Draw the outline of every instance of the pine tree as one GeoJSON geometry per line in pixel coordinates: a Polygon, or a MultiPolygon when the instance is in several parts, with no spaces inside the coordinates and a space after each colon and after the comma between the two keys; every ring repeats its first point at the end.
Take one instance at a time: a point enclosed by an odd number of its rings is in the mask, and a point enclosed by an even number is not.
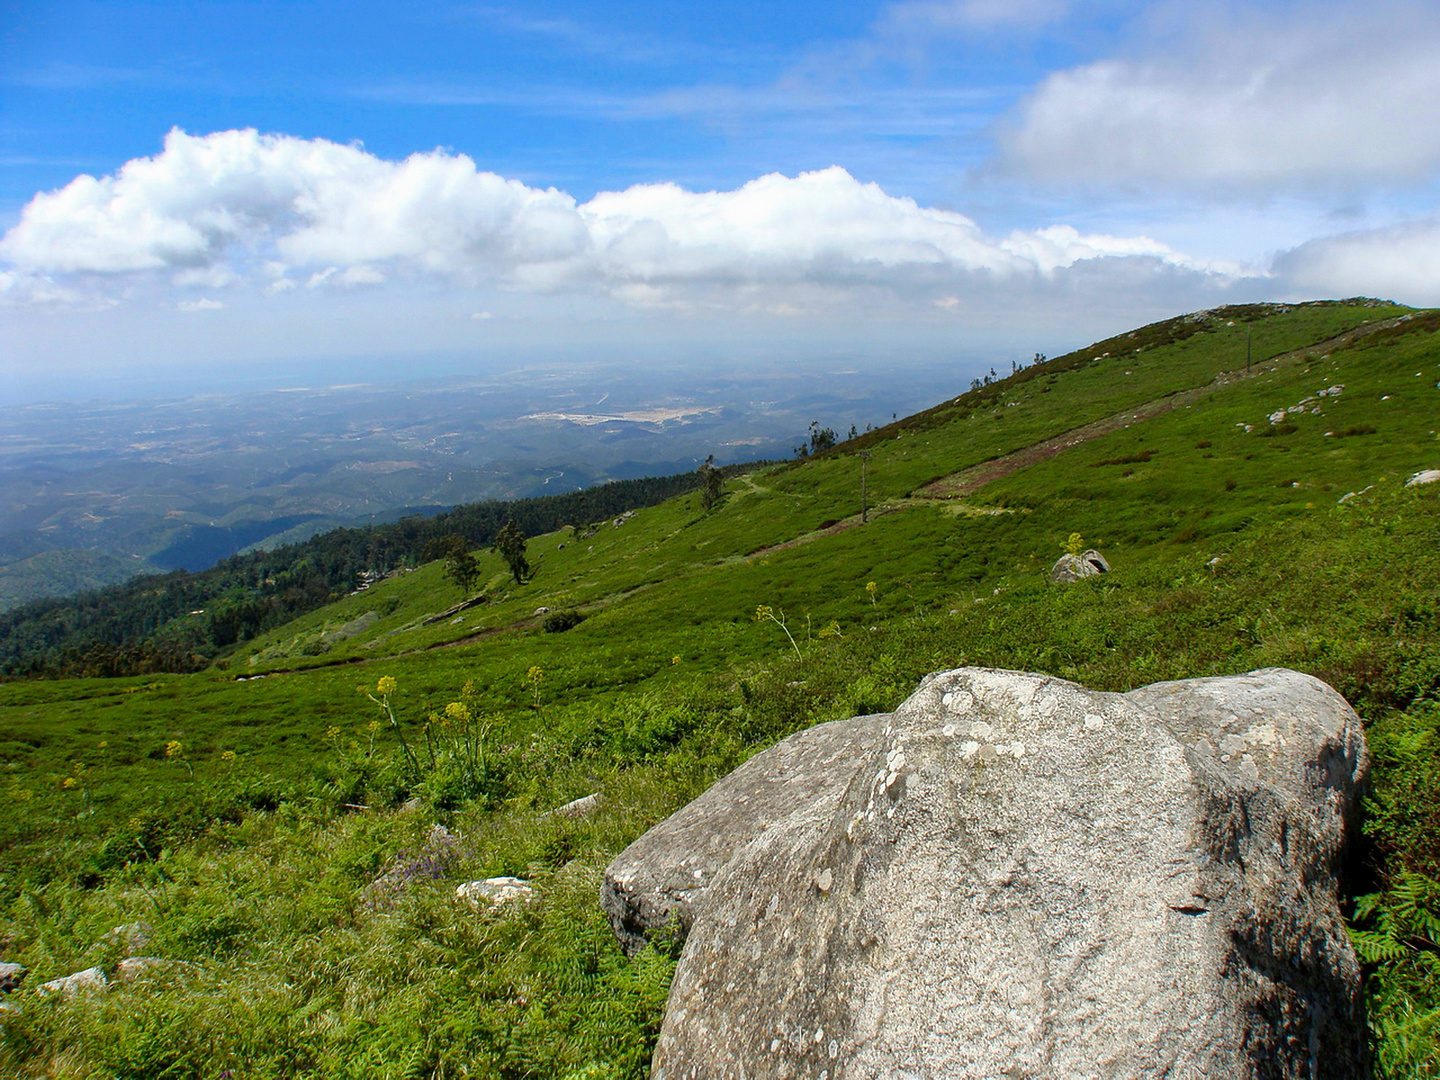
{"type": "Polygon", "coordinates": [[[723,492],[723,484],[724,480],[722,471],[714,465],[714,456],[710,454],[697,470],[700,481],[700,488],[702,505],[705,511],[710,511],[720,499],[723,492]]]}
{"type": "Polygon", "coordinates": [[[526,538],[512,520],[508,520],[497,535],[492,550],[498,553],[508,565],[516,584],[522,584],[530,571],[526,555],[526,538]]]}

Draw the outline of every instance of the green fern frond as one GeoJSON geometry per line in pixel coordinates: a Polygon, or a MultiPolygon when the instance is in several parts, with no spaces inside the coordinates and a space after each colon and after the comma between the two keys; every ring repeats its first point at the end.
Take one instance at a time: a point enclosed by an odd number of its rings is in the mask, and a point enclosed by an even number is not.
{"type": "Polygon", "coordinates": [[[1351,941],[1360,960],[1366,964],[1378,964],[1404,958],[1410,950],[1407,945],[1383,932],[1351,929],[1350,933],[1351,941]]]}

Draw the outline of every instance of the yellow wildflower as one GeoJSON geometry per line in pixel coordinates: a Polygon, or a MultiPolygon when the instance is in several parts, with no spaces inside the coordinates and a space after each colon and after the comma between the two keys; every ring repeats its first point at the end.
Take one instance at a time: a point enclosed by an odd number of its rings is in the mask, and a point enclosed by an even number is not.
{"type": "Polygon", "coordinates": [[[396,690],[397,686],[396,680],[392,677],[388,676],[383,676],[377,681],[376,692],[383,697],[390,695],[396,690]]]}

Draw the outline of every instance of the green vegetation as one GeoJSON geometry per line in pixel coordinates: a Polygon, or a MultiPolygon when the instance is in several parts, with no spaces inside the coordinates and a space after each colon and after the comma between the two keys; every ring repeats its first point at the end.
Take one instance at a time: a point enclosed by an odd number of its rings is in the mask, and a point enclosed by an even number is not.
{"type": "Polygon", "coordinates": [[[1348,696],[1368,724],[1375,767],[1352,905],[1381,1067],[1389,1078],[1440,1074],[1440,485],[1405,487],[1410,474],[1440,465],[1440,342],[1434,317],[1372,302],[1230,308],[1161,323],[1013,373],[917,415],[781,465],[729,476],[721,512],[706,512],[704,487],[635,513],[562,518],[529,534],[524,581],[497,551],[473,552],[482,603],[460,604],[438,560],[230,644],[218,664],[200,672],[0,684],[0,765],[9,813],[0,817],[0,956],[33,969],[0,1038],[0,1074],[19,1077],[643,1077],[675,958],[658,950],[627,961],[613,941],[595,898],[605,863],[626,844],[761,747],[814,722],[895,707],[926,672],[968,663],[1042,671],[1105,689],[1282,664],[1318,674],[1348,696]],[[33,993],[36,983],[120,958],[111,928],[139,921],[155,928],[150,953],[193,965],[72,1001],[33,993]],[[523,876],[540,891],[536,902],[476,911],[454,895],[457,883],[495,875],[523,876]],[[1045,579],[1061,550],[1101,549],[1114,573],[1060,588],[1045,579]],[[576,819],[545,812],[596,791],[600,809],[576,819]],[[860,468],[867,467],[871,520],[860,524],[860,468]],[[1254,372],[1244,376],[1246,329],[1254,343],[1254,372]],[[1366,324],[1375,332],[1317,347],[1366,324]],[[1341,437],[1369,424],[1376,438],[1341,437]]]}
{"type": "Polygon", "coordinates": [[[513,522],[525,535],[552,530],[565,523],[588,522],[659,502],[694,486],[692,476],[675,476],[615,482],[564,495],[468,505],[430,518],[409,517],[394,524],[358,529],[338,529],[297,544],[230,557],[209,570],[136,579],[99,592],[60,599],[43,600],[0,614],[0,675],[97,676],[198,671],[237,644],[331,602],[382,575],[438,556],[426,549],[452,535],[482,546],[492,542],[504,522],[513,522]]]}

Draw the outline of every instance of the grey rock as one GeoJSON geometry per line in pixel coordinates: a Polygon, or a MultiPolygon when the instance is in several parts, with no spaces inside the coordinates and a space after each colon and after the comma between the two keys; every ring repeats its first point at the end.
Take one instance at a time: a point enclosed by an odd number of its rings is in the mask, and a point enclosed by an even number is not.
{"type": "Polygon", "coordinates": [[[644,834],[607,867],[601,891],[601,904],[624,951],[633,956],[655,935],[686,935],[712,881],[736,854],[772,828],[807,835],[828,826],[836,805],[853,776],[855,763],[877,747],[890,714],[877,714],[823,724],[800,732],[758,754],[694,801],[644,834]]]}
{"type": "Polygon", "coordinates": [[[22,1015],[22,1011],[18,1005],[12,1003],[0,1001],[0,1021],[10,1018],[17,1018],[22,1015]]]}
{"type": "Polygon", "coordinates": [[[1440,469],[1429,469],[1419,471],[1408,479],[1405,486],[1410,487],[1419,486],[1437,482],[1440,482],[1440,469]]]}
{"type": "Polygon", "coordinates": [[[133,922],[114,927],[105,935],[100,944],[105,947],[117,949],[121,958],[139,955],[148,949],[154,938],[154,929],[150,924],[143,922],[133,922]]]}
{"type": "Polygon", "coordinates": [[[466,902],[475,910],[494,909],[514,903],[530,903],[539,899],[539,893],[530,883],[517,877],[503,876],[463,883],[455,889],[457,898],[466,902]]]}
{"type": "Polygon", "coordinates": [[[56,995],[71,998],[104,991],[108,985],[108,981],[102,969],[97,966],[43,983],[37,990],[41,995],[56,995]]]}
{"type": "Polygon", "coordinates": [[[365,887],[363,898],[366,905],[376,910],[392,905],[417,882],[434,881],[447,876],[460,854],[460,838],[441,825],[433,824],[418,848],[402,850],[395,855],[384,871],[365,887]]]}
{"type": "MultiPolygon", "coordinates": [[[[1041,675],[964,668],[929,677],[878,731],[854,721],[849,760],[825,757],[824,782],[791,778],[806,799],[762,801],[760,824],[718,811],[757,786],[741,769],[705,794],[711,813],[680,812],[617,859],[626,882],[683,880],[691,865],[703,866],[705,889],[682,896],[690,924],[654,1059],[654,1079],[823,1077],[827,1080],[953,1080],[1002,1077],[1351,1078],[1368,1076],[1358,968],[1337,905],[1339,863],[1367,762],[1360,723],[1339,694],[1308,676],[1272,668],[1236,678],[1159,684],[1126,694],[1102,693],[1041,675]],[[712,834],[726,820],[738,833],[728,845],[712,834]]],[[[766,753],[796,754],[791,739],[766,753]]]]}
{"type": "Polygon", "coordinates": [[[144,978],[168,978],[193,972],[194,966],[184,961],[144,956],[133,956],[120,960],[114,971],[113,980],[118,983],[125,983],[144,978]]]}
{"type": "Polygon", "coordinates": [[[1056,562],[1050,572],[1050,582],[1055,583],[1066,583],[1111,572],[1111,568],[1107,560],[1098,551],[1091,549],[1079,555],[1067,553],[1056,562]]]}
{"type": "Polygon", "coordinates": [[[603,803],[602,795],[597,792],[576,799],[550,811],[545,816],[561,816],[573,818],[585,817],[595,812],[603,803]]]}
{"type": "Polygon", "coordinates": [[[7,994],[19,988],[29,971],[22,964],[6,962],[0,964],[0,993],[7,994]]]}

